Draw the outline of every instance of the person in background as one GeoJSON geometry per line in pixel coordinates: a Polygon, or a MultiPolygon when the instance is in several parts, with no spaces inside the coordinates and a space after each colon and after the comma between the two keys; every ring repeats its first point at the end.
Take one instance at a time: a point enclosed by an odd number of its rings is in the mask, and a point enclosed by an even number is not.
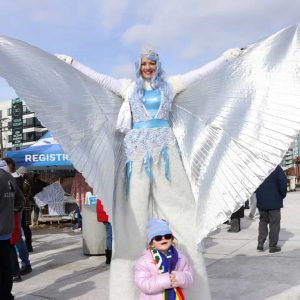
{"type": "Polygon", "coordinates": [[[14,226],[14,216],[15,194],[13,179],[9,173],[7,165],[4,160],[0,160],[0,299],[6,300],[15,299],[11,292],[13,283],[12,278],[12,267],[10,258],[11,256],[11,250],[10,241],[14,226]]]}
{"type": "Polygon", "coordinates": [[[22,281],[17,251],[17,245],[20,241],[20,226],[22,211],[23,211],[24,201],[23,193],[21,189],[22,185],[20,178],[16,177],[15,170],[15,163],[12,159],[8,158],[2,159],[6,162],[8,171],[12,176],[14,173],[13,179],[15,195],[14,200],[13,231],[11,235],[10,242],[10,259],[12,274],[13,282],[18,282],[22,281]]]}
{"type": "Polygon", "coordinates": [[[106,256],[106,264],[110,264],[111,263],[112,249],[112,228],[111,224],[108,220],[108,216],[104,210],[103,206],[100,200],[98,199],[97,198],[96,206],[97,218],[98,222],[103,222],[104,226],[105,224],[106,234],[106,248],[105,252],[106,256]]]}
{"type": "Polygon", "coordinates": [[[272,253],[281,251],[281,248],[277,245],[279,238],[281,215],[281,209],[283,206],[283,200],[286,196],[287,192],[287,180],[283,170],[280,166],[277,166],[275,170],[271,173],[259,187],[256,191],[257,205],[260,214],[258,242],[257,251],[264,251],[264,244],[269,232],[269,252],[272,253]],[[267,229],[269,224],[269,230],[267,229]]]}
{"type": "Polygon", "coordinates": [[[21,166],[17,169],[17,173],[22,177],[23,177],[23,185],[24,201],[25,199],[24,205],[24,209],[22,215],[22,219],[21,224],[24,234],[25,238],[25,242],[28,252],[32,252],[33,251],[32,244],[32,233],[30,228],[31,222],[31,187],[30,178],[29,176],[26,168],[21,166]]]}
{"type": "Polygon", "coordinates": [[[231,215],[231,221],[229,222],[230,226],[230,228],[226,231],[236,233],[240,231],[241,230],[240,219],[243,218],[244,218],[244,206],[242,206],[242,207],[231,215]]]}
{"type": "Polygon", "coordinates": [[[82,227],[82,217],[79,206],[77,204],[77,207],[74,213],[75,225],[75,226],[74,230],[78,230],[81,231],[82,227]]]}
{"type": "MultiPolygon", "coordinates": [[[[41,180],[40,178],[40,174],[35,172],[33,176],[33,178],[31,188],[31,194],[34,199],[34,196],[43,190],[43,188],[49,185],[48,183],[41,180]]],[[[35,202],[34,207],[34,212],[33,225],[38,225],[39,212],[40,210],[38,206],[35,202]]]]}
{"type": "MultiPolygon", "coordinates": [[[[14,201],[14,213],[13,220],[14,224],[13,229],[10,240],[11,250],[11,255],[10,259],[12,268],[13,282],[17,282],[21,281],[21,273],[18,260],[17,250],[16,246],[20,243],[21,231],[20,225],[24,202],[24,198],[22,190],[22,180],[16,176],[15,171],[15,163],[12,159],[8,158],[3,158],[7,165],[8,171],[13,177],[12,181],[14,185],[15,196],[14,201]]],[[[23,258],[23,253],[22,256],[23,258]]]]}
{"type": "MultiPolygon", "coordinates": [[[[24,241],[22,237],[22,230],[21,226],[22,218],[22,214],[20,214],[19,221],[19,238],[17,243],[15,244],[20,258],[22,266],[21,265],[20,273],[21,275],[25,275],[31,272],[32,270],[31,264],[29,258],[29,254],[26,246],[24,241]]],[[[22,209],[19,211],[22,212],[24,204],[24,200],[23,187],[24,179],[16,171],[16,166],[14,160],[10,158],[5,158],[2,160],[5,160],[9,169],[9,171],[13,177],[16,183],[18,188],[17,189],[16,197],[18,196],[17,194],[19,194],[20,199],[22,199],[22,209]]],[[[15,280],[19,280],[18,278],[15,280]]]]}

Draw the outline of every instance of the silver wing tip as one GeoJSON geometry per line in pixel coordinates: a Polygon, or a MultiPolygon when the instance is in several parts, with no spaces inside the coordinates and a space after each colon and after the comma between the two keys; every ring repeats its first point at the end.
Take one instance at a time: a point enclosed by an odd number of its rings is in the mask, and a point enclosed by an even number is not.
{"type": "Polygon", "coordinates": [[[6,45],[11,46],[14,44],[10,41],[8,40],[11,39],[5,36],[0,36],[0,44],[2,45],[6,45]]]}

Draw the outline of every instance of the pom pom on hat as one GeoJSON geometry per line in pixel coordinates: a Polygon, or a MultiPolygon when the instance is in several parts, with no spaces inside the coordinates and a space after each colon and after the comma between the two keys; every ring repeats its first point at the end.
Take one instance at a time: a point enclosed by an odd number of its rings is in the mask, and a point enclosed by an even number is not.
{"type": "Polygon", "coordinates": [[[160,219],[152,219],[150,220],[149,220],[146,227],[147,229],[147,243],[150,244],[150,243],[155,236],[170,234],[172,234],[172,233],[169,227],[169,223],[167,221],[160,219]]]}

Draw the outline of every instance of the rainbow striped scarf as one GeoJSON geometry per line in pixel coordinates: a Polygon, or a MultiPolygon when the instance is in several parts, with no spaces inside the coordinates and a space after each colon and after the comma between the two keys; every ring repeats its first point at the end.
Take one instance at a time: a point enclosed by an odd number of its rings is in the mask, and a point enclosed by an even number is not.
{"type": "MultiPolygon", "coordinates": [[[[164,273],[168,272],[171,273],[175,268],[178,261],[178,253],[176,249],[175,249],[172,245],[168,251],[168,252],[167,256],[166,256],[155,248],[156,247],[152,247],[149,249],[152,256],[154,262],[158,269],[160,273],[164,273]]],[[[163,300],[185,300],[185,298],[181,289],[177,287],[178,288],[174,288],[166,289],[163,292],[163,300]]]]}

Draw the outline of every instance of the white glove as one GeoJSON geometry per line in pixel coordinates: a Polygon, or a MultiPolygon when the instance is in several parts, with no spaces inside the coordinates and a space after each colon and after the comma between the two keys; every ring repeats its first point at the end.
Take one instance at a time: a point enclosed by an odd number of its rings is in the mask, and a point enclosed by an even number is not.
{"type": "Polygon", "coordinates": [[[231,48],[233,49],[229,49],[222,54],[224,58],[228,61],[236,58],[240,56],[242,52],[242,49],[238,48],[231,48]]]}
{"type": "Polygon", "coordinates": [[[61,60],[65,62],[66,62],[66,63],[71,65],[73,61],[73,58],[67,55],[61,54],[55,54],[56,57],[61,60]]]}

